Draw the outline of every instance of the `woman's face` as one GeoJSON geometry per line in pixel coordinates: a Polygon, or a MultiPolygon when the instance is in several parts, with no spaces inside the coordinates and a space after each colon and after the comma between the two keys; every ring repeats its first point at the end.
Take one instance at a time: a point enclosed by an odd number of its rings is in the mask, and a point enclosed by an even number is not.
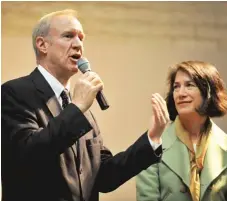
{"type": "Polygon", "coordinates": [[[195,113],[196,111],[201,105],[203,101],[203,99],[200,91],[196,84],[191,78],[188,73],[179,70],[176,75],[175,80],[173,84],[174,91],[173,92],[173,96],[175,104],[176,109],[179,115],[185,115],[185,114],[189,115],[195,113]]]}

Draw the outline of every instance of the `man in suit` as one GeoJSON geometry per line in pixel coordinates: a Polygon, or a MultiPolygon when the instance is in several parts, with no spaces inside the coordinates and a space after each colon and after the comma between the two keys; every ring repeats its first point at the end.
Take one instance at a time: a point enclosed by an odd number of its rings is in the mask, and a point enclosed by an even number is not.
{"type": "Polygon", "coordinates": [[[98,126],[92,114],[89,109],[95,98],[98,91],[102,90],[103,84],[99,76],[95,72],[90,72],[80,75],[74,87],[74,92],[70,99],[68,92],[70,87],[70,78],[78,72],[77,60],[82,56],[84,35],[82,27],[73,10],[64,10],[48,14],[39,20],[33,31],[33,45],[36,55],[37,67],[30,75],[9,81],[2,85],[2,188],[3,192],[2,196],[4,201],[14,201],[18,200],[29,201],[98,201],[98,192],[107,192],[112,191],[137,174],[151,165],[160,161],[162,152],[160,136],[168,120],[168,112],[159,109],[165,102],[154,94],[152,103],[155,115],[153,116],[149,130],[142,135],[138,140],[125,151],[112,156],[111,152],[104,146],[98,126]]]}

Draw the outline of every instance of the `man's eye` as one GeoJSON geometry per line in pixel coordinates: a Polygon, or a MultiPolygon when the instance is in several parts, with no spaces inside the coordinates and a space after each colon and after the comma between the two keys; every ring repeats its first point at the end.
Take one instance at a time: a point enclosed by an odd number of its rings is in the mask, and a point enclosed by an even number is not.
{"type": "Polygon", "coordinates": [[[64,37],[68,38],[72,38],[74,36],[71,34],[65,34],[64,37]]]}

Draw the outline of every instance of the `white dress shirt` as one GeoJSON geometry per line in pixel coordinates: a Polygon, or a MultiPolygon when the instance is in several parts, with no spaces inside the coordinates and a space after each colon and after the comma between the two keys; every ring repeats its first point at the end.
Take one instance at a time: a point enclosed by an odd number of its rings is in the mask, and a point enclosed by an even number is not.
{"type": "MultiPolygon", "coordinates": [[[[66,87],[65,87],[51,74],[44,68],[40,65],[38,65],[38,69],[40,72],[44,77],[49,84],[52,89],[54,92],[61,106],[62,106],[62,99],[60,95],[64,89],[70,90],[70,85],[69,81],[66,87]]],[[[71,100],[70,101],[71,103],[71,100]]]]}

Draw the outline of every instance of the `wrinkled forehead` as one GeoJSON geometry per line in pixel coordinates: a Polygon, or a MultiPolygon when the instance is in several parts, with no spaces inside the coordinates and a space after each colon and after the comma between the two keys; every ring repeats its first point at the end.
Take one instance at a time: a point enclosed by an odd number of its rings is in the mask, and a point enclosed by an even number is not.
{"type": "Polygon", "coordinates": [[[50,24],[50,33],[52,32],[56,32],[56,31],[60,33],[66,31],[71,30],[83,33],[83,28],[81,24],[78,19],[74,16],[68,15],[59,15],[61,16],[56,16],[51,19],[50,24]]]}

